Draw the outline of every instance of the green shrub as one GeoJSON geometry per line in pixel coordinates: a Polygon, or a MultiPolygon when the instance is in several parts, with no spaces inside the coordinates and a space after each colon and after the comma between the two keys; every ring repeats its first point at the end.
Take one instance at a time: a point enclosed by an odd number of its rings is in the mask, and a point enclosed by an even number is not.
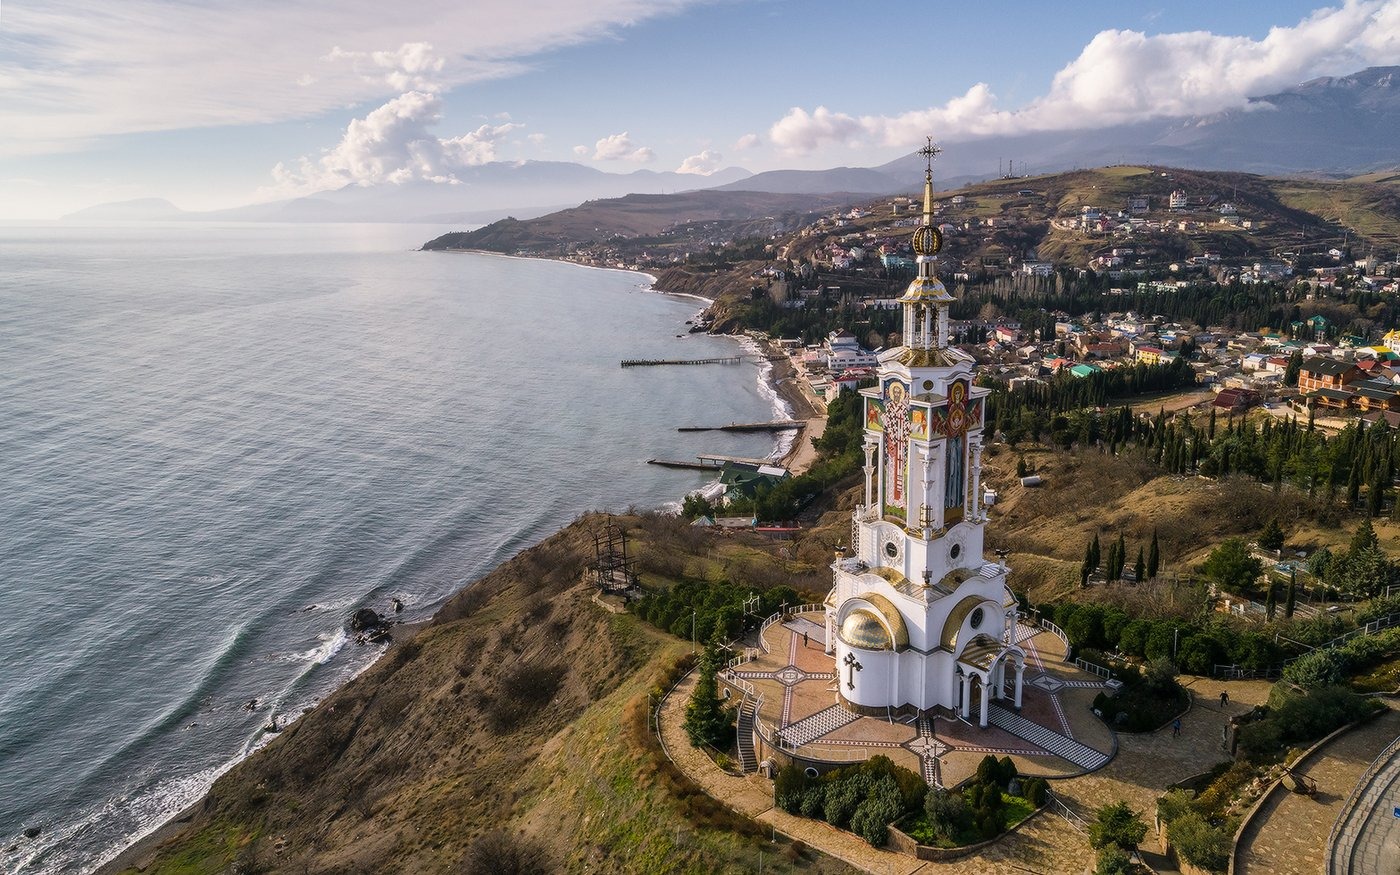
{"type": "Polygon", "coordinates": [[[1049,790],[1048,782],[1044,779],[1039,777],[1031,777],[1022,780],[1022,795],[1036,808],[1044,805],[1048,798],[1049,790]]]}
{"type": "Polygon", "coordinates": [[[886,843],[888,836],[888,824],[899,818],[903,812],[900,789],[892,776],[886,775],[877,781],[867,797],[858,806],[851,819],[851,829],[873,846],[881,847],[886,843]]]}
{"type": "Polygon", "coordinates": [[[1099,850],[1094,875],[1132,875],[1138,870],[1128,853],[1115,844],[1109,844],[1104,846],[1099,850]]]}
{"type": "Polygon", "coordinates": [[[1193,810],[1188,810],[1169,823],[1167,830],[1169,840],[1181,856],[1194,865],[1214,871],[1224,871],[1228,864],[1231,847],[1231,835],[1222,827],[1211,826],[1200,814],[1193,810]]]}
{"type": "Polygon", "coordinates": [[[968,809],[962,793],[950,792],[943,788],[935,788],[928,793],[925,800],[925,812],[927,821],[936,841],[952,843],[957,835],[965,828],[968,822],[968,809]]]}
{"type": "Polygon", "coordinates": [[[1137,812],[1133,811],[1126,802],[1120,801],[1116,803],[1105,804],[1096,810],[1095,819],[1090,825],[1089,832],[1090,842],[1093,847],[1100,848],[1110,845],[1126,848],[1136,847],[1146,835],[1147,827],[1137,812]]]}
{"type": "Polygon", "coordinates": [[[823,818],[826,822],[843,829],[847,827],[852,816],[869,791],[865,774],[857,772],[845,778],[831,779],[827,783],[823,808],[823,818]]]}

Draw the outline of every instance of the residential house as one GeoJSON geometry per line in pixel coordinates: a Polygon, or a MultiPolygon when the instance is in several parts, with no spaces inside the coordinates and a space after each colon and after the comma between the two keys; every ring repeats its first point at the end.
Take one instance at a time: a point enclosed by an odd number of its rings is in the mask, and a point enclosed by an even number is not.
{"type": "Polygon", "coordinates": [[[1318,357],[1304,360],[1299,375],[1299,394],[1319,405],[1327,407],[1344,408],[1352,405],[1354,394],[1348,387],[1363,377],[1363,372],[1353,363],[1318,357]]]}

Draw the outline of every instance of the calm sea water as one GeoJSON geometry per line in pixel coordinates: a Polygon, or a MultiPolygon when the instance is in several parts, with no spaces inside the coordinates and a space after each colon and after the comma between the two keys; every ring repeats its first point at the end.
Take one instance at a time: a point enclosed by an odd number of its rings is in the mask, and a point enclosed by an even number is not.
{"type": "Polygon", "coordinates": [[[22,873],[85,872],[202,794],[216,776],[259,744],[270,715],[294,715],[363,668],[378,650],[348,643],[341,624],[360,605],[383,610],[398,596],[409,620],[426,617],[452,592],[586,510],[660,506],[703,484],[703,476],[647,466],[645,459],[713,452],[762,457],[775,449],[770,436],[675,432],[676,425],[768,418],[775,406],[754,365],[620,369],[621,358],[697,358],[734,354],[736,341],[684,333],[699,303],[644,291],[645,276],[546,262],[412,250],[442,230],[423,226],[248,226],[0,227],[0,593],[6,608],[0,664],[0,869],[22,873]]]}

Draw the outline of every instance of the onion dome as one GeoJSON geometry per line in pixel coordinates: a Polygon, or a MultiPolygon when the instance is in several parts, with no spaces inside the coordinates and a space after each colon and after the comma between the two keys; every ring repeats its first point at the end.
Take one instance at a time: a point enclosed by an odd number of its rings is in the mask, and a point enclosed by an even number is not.
{"type": "Polygon", "coordinates": [[[892,650],[892,642],[889,634],[875,614],[863,609],[854,609],[847,617],[840,629],[840,639],[849,646],[866,650],[892,650]]]}

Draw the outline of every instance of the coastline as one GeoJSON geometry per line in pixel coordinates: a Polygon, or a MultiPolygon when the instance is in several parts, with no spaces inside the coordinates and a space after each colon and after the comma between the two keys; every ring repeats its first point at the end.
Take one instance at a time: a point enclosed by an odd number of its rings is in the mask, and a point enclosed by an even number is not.
{"type": "MultiPolygon", "coordinates": [[[[775,453],[784,439],[791,440],[777,461],[797,474],[809,468],[816,455],[809,437],[818,436],[826,418],[800,386],[791,360],[772,341],[759,341],[744,335],[717,334],[712,336],[729,338],[751,348],[755,354],[779,357],[759,364],[765,369],[759,376],[775,398],[775,414],[781,417],[806,420],[809,426],[794,436],[776,436],[774,448],[775,453]]],[[[213,781],[193,802],[152,826],[95,869],[96,873],[117,873],[148,865],[160,847],[178,835],[208,802],[213,786],[213,781]]],[[[442,607],[477,582],[471,581],[447,596],[428,618],[405,626],[393,645],[362,665],[351,677],[327,692],[310,708],[298,712],[295,719],[283,727],[284,734],[293,728],[302,717],[316,709],[358,675],[370,669],[385,655],[413,636],[410,631],[433,622],[442,607]]],[[[643,279],[637,284],[641,290],[674,297],[695,299],[708,307],[714,300],[694,293],[672,292],[656,287],[656,277],[644,272],[579,264],[565,259],[542,258],[581,267],[637,275],[643,279]]],[[[226,763],[221,774],[255,755],[272,739],[268,738],[226,763]]],[[[472,250],[449,250],[516,259],[527,257],[472,250]]],[[[542,541],[558,531],[543,535],[542,541]]]]}

